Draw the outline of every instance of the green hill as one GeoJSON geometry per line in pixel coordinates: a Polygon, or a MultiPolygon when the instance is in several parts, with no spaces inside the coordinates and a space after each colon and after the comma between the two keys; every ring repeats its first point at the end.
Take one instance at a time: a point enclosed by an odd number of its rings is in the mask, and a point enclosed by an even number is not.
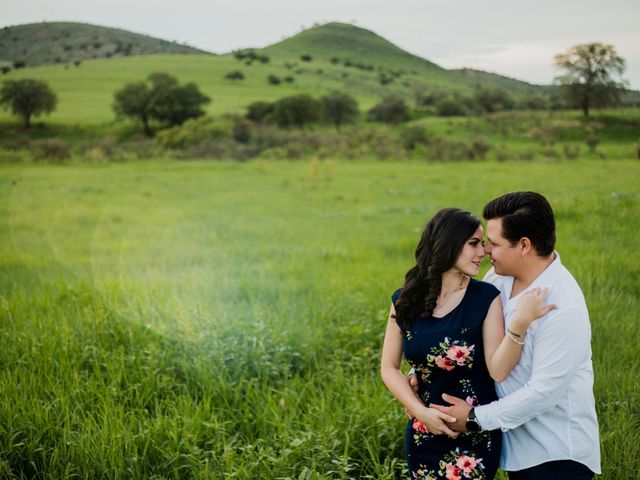
{"type": "MultiPolygon", "coordinates": [[[[285,40],[254,52],[269,58],[265,63],[237,57],[234,53],[223,55],[204,55],[196,49],[119,30],[74,23],[40,24],[33,32],[49,31],[50,38],[57,38],[55,48],[42,38],[32,40],[32,54],[26,65],[47,58],[44,51],[64,51],[64,42],[60,36],[83,46],[102,31],[101,49],[112,54],[84,61],[76,66],[63,59],[61,63],[13,69],[0,79],[33,78],[46,80],[59,96],[58,108],[46,121],[71,124],[96,124],[114,121],[112,106],[114,92],[129,82],[142,80],[152,72],[168,72],[183,82],[195,82],[213,101],[206,107],[209,114],[243,113],[247,105],[255,101],[272,101],[287,95],[307,93],[317,97],[332,89],[342,90],[356,97],[362,110],[368,109],[382,97],[391,93],[402,95],[410,102],[416,86],[435,89],[439,95],[458,93],[469,95],[480,86],[505,88],[515,99],[534,93],[546,93],[551,87],[538,86],[490,73],[471,70],[446,70],[427,60],[408,53],[372,32],[352,25],[333,23],[313,27],[285,40]],[[116,51],[126,38],[138,38],[142,43],[126,52],[116,51]],[[235,81],[224,78],[227,74],[239,70],[245,79],[235,81]],[[151,54],[155,48],[171,47],[166,54],[151,54]],[[282,83],[273,86],[268,80],[269,76],[277,77],[282,83]],[[186,49],[190,54],[180,54],[178,49],[186,49]]],[[[1,29],[0,53],[8,38],[21,38],[18,33],[34,26],[24,26],[1,29]],[[15,32],[13,37],[6,32],[15,32]]],[[[0,120],[9,120],[9,113],[0,110],[0,120]]],[[[78,49],[74,47],[67,50],[69,60],[78,49]]]]}
{"type": "Polygon", "coordinates": [[[208,53],[192,47],[131,32],[124,30],[74,22],[44,22],[15,26],[6,26],[0,30],[0,62],[10,63],[20,62],[28,66],[35,66],[45,64],[68,63],[93,59],[154,54],[201,54],[208,53]]]}
{"type": "Polygon", "coordinates": [[[371,31],[353,25],[335,22],[317,25],[291,37],[263,49],[264,53],[287,59],[300,59],[301,55],[305,54],[320,58],[328,61],[333,58],[343,64],[348,61],[364,66],[389,68],[413,70],[418,73],[426,69],[434,71],[444,71],[444,69],[429,61],[409,53],[371,31]]]}

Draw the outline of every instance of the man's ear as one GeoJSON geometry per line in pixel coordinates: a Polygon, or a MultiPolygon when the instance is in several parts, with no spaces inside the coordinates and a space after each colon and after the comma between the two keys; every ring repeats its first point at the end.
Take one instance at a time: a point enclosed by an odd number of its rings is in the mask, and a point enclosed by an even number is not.
{"type": "Polygon", "coordinates": [[[533,252],[533,248],[530,239],[527,237],[523,237],[518,241],[518,245],[520,249],[522,257],[530,254],[533,252]]]}

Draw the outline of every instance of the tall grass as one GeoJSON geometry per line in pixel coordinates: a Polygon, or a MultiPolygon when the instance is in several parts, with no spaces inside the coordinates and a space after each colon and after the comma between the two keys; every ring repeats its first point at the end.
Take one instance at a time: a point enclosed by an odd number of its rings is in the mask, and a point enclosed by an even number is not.
{"type": "Polygon", "coordinates": [[[561,257],[583,287],[591,313],[597,402],[605,479],[632,479],[640,466],[640,397],[637,337],[640,262],[637,257],[636,227],[640,216],[639,164],[631,161],[544,164],[492,163],[435,164],[378,162],[348,163],[338,161],[217,163],[155,161],[143,164],[3,166],[0,171],[0,478],[301,478],[400,478],[406,465],[402,458],[404,414],[379,380],[378,363],[390,293],[401,283],[423,224],[438,208],[455,205],[479,213],[484,202],[507,190],[534,189],[548,196],[557,212],[561,257]]]}

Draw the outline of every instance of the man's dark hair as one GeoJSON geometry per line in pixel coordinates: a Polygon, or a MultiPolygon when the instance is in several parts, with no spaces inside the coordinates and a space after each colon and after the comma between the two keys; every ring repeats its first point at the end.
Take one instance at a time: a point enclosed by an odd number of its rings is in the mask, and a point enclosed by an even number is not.
{"type": "Polygon", "coordinates": [[[523,237],[528,237],[538,256],[546,257],[553,253],[556,239],[555,230],[555,221],[553,211],[549,203],[545,197],[535,192],[527,191],[508,193],[495,199],[486,204],[483,210],[483,216],[486,220],[497,219],[502,219],[502,235],[513,245],[523,237]]]}

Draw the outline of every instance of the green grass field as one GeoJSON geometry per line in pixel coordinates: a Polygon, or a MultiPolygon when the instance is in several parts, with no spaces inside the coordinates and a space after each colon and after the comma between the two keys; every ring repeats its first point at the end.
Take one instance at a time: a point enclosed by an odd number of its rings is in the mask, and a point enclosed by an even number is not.
{"type": "Polygon", "coordinates": [[[640,164],[636,161],[529,163],[460,162],[454,163],[310,161],[306,162],[181,162],[160,160],[126,164],[0,165],[0,478],[308,479],[401,478],[404,414],[379,379],[379,356],[391,291],[400,286],[424,222],[442,206],[458,206],[479,213],[484,202],[508,190],[533,189],[548,195],[558,218],[558,251],[583,288],[591,314],[596,395],[603,459],[603,480],[634,479],[640,467],[640,357],[637,346],[640,270],[636,236],[640,218],[640,164]]]}

